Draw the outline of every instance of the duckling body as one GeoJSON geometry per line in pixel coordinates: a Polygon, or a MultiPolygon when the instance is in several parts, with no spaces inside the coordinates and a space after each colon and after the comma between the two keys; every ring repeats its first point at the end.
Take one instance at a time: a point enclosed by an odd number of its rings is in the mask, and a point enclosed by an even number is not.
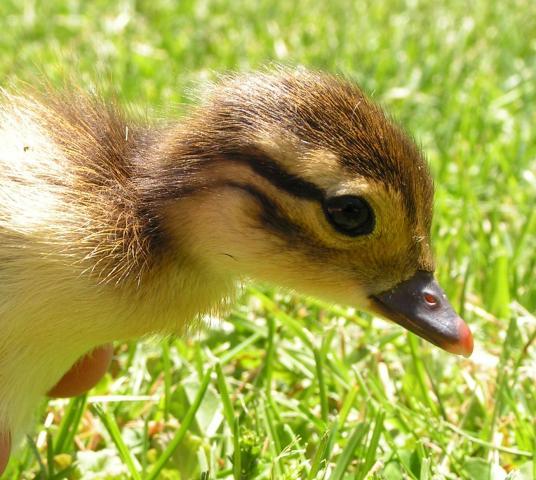
{"type": "Polygon", "coordinates": [[[16,95],[4,93],[0,102],[0,430],[16,438],[26,429],[38,402],[81,355],[104,343],[156,333],[183,333],[199,315],[221,311],[231,300],[237,280],[253,278],[384,314],[451,352],[469,353],[467,331],[458,336],[461,320],[451,318],[448,301],[442,323],[455,329],[429,333],[432,313],[400,314],[389,293],[422,273],[440,301],[445,302],[430,279],[433,266],[429,236],[433,188],[426,163],[412,141],[356,87],[335,77],[304,71],[281,71],[227,79],[214,89],[205,102],[180,122],[154,126],[133,123],[116,108],[92,97],[78,94],[16,95]]]}
{"type": "Polygon", "coordinates": [[[115,339],[132,338],[155,332],[182,333],[189,320],[214,308],[227,291],[226,282],[203,274],[203,270],[189,265],[187,260],[163,258],[157,274],[149,271],[151,234],[145,233],[137,215],[132,180],[126,169],[134,169],[134,158],[126,159],[126,150],[135,140],[134,131],[127,140],[128,125],[114,124],[115,118],[80,99],[81,124],[73,123],[60,111],[24,98],[5,96],[0,123],[0,324],[3,333],[0,342],[0,422],[7,431],[22,432],[39,400],[82,354],[97,346],[115,339]]]}

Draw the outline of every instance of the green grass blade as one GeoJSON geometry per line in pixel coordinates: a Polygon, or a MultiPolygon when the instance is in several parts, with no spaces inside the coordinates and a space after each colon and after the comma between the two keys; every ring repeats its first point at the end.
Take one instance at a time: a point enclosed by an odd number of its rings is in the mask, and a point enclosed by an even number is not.
{"type": "Polygon", "coordinates": [[[40,474],[41,478],[45,479],[48,475],[47,469],[42,459],[38,449],[32,437],[28,436],[27,435],[27,439],[28,445],[33,453],[37,461],[39,466],[40,474]]]}
{"type": "Polygon", "coordinates": [[[121,458],[127,467],[132,477],[136,480],[142,480],[134,459],[131,455],[130,451],[122,439],[121,433],[116,421],[112,414],[105,410],[98,404],[93,404],[91,407],[92,411],[98,416],[111,437],[116,447],[121,458]]]}
{"type": "Polygon", "coordinates": [[[54,455],[53,438],[50,432],[51,431],[47,431],[47,457],[48,475],[50,476],[54,476],[55,465],[54,464],[54,455]]]}
{"type": "Polygon", "coordinates": [[[307,477],[307,480],[316,480],[321,469],[324,469],[328,462],[331,454],[331,449],[333,445],[335,438],[339,431],[338,422],[334,422],[329,429],[325,431],[320,440],[311,464],[311,468],[307,477]]]}
{"type": "Polygon", "coordinates": [[[342,480],[354,456],[355,451],[362,441],[366,434],[369,426],[365,423],[360,423],[355,428],[353,432],[336,463],[335,468],[332,475],[331,480],[342,480]]]}
{"type": "Polygon", "coordinates": [[[71,399],[66,414],[61,423],[60,428],[55,443],[55,455],[66,451],[71,446],[87,403],[87,393],[78,397],[71,399]]]}
{"type": "Polygon", "coordinates": [[[157,479],[165,465],[171,457],[183,439],[190,426],[194,419],[196,413],[200,406],[206,392],[211,379],[213,368],[209,368],[206,372],[203,378],[200,386],[193,403],[192,403],[183,420],[179,429],[164,451],[160,456],[147,476],[145,480],[153,480],[157,479]]]}
{"type": "Polygon", "coordinates": [[[376,455],[381,435],[384,428],[385,410],[379,410],[375,418],[374,428],[365,454],[364,464],[360,469],[360,474],[359,478],[364,479],[368,473],[375,463],[376,455]]]}
{"type": "Polygon", "coordinates": [[[224,416],[230,431],[234,431],[235,425],[235,417],[233,405],[229,393],[226,380],[220,363],[216,361],[215,368],[215,372],[216,370],[218,388],[223,407],[224,416]]]}
{"type": "Polygon", "coordinates": [[[321,417],[323,421],[327,424],[328,420],[329,410],[328,403],[328,399],[325,382],[324,373],[324,365],[323,356],[321,352],[315,347],[313,350],[315,360],[317,377],[318,384],[319,390],[319,396],[321,408],[321,417]]]}
{"type": "Polygon", "coordinates": [[[244,340],[219,358],[219,362],[223,365],[227,364],[227,363],[245,349],[259,340],[263,337],[263,333],[255,333],[244,340]]]}
{"type": "Polygon", "coordinates": [[[240,428],[239,419],[235,417],[234,423],[232,428],[233,434],[233,449],[234,447],[233,456],[233,472],[234,480],[242,480],[242,464],[241,459],[240,436],[240,428]]]}
{"type": "Polygon", "coordinates": [[[428,388],[426,384],[426,373],[421,356],[417,353],[419,346],[417,337],[411,333],[408,333],[408,342],[410,349],[415,375],[423,401],[434,413],[437,413],[437,407],[430,397],[428,388]]]}
{"type": "Polygon", "coordinates": [[[343,404],[339,413],[338,423],[341,428],[346,422],[348,416],[356,398],[358,393],[358,389],[357,385],[353,385],[349,390],[344,400],[343,404]]]}

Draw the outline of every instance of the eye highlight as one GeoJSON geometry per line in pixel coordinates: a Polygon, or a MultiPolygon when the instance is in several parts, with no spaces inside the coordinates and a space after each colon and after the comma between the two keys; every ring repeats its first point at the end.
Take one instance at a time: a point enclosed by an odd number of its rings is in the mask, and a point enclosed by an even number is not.
{"type": "Polygon", "coordinates": [[[329,198],[325,200],[323,206],[325,214],[328,220],[337,231],[344,234],[352,237],[369,234],[373,231],[375,224],[374,212],[368,202],[361,197],[349,195],[340,196],[329,198]]]}

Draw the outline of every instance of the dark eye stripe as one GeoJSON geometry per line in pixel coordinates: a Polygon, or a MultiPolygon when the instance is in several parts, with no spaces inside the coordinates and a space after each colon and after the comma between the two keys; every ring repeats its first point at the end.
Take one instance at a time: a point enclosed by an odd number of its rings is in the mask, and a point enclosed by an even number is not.
{"type": "Polygon", "coordinates": [[[269,157],[261,152],[255,150],[248,153],[240,152],[229,153],[225,155],[225,160],[244,163],[251,167],[253,171],[264,178],[277,188],[286,192],[298,198],[311,200],[321,202],[324,197],[324,191],[314,184],[286,171],[269,157]]]}
{"type": "Polygon", "coordinates": [[[287,241],[299,238],[306,238],[307,236],[301,227],[293,222],[282,214],[277,204],[266,195],[258,189],[251,185],[235,182],[226,182],[225,186],[241,190],[254,198],[257,203],[261,208],[261,213],[259,218],[263,226],[273,232],[287,241]]]}

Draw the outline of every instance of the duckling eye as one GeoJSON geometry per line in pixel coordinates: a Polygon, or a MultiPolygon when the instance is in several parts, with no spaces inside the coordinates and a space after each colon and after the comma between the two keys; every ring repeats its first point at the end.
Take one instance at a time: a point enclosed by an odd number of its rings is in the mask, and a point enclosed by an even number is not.
{"type": "Polygon", "coordinates": [[[355,236],[368,234],[372,232],[374,228],[375,220],[373,210],[366,200],[360,197],[348,195],[344,195],[326,199],[324,203],[324,211],[328,220],[337,231],[349,236],[355,236]]]}

